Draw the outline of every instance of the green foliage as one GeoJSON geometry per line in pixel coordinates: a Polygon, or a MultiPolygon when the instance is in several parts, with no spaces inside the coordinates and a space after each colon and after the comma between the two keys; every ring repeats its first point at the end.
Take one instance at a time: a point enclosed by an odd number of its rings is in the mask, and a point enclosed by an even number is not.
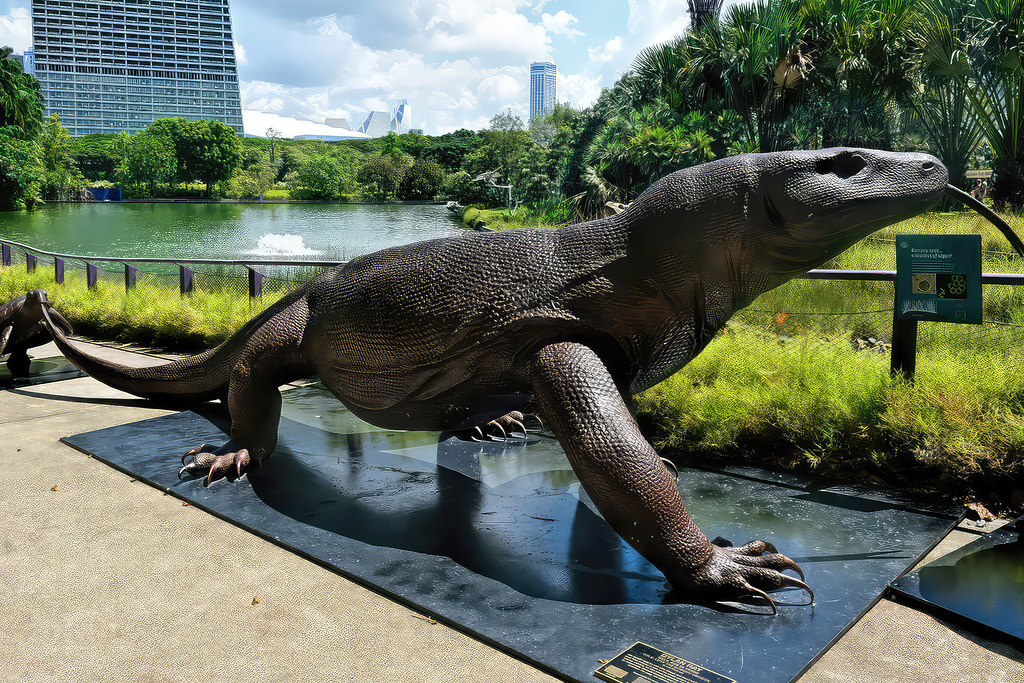
{"type": "Polygon", "coordinates": [[[42,176],[42,170],[39,160],[39,151],[37,141],[24,139],[22,131],[12,126],[0,126],[0,210],[20,210],[33,208],[40,200],[40,188],[42,176]]]}
{"type": "Polygon", "coordinates": [[[366,158],[359,167],[356,178],[363,188],[364,197],[378,201],[387,201],[395,198],[404,177],[412,165],[409,157],[397,155],[386,156],[382,155],[366,158]]]}
{"type": "Polygon", "coordinates": [[[43,99],[38,82],[34,76],[25,73],[19,63],[11,57],[13,50],[9,47],[1,47],[0,52],[0,126],[8,126],[17,131],[26,139],[35,137],[42,130],[43,110],[43,99]]]}
{"type": "Polygon", "coordinates": [[[114,181],[118,166],[124,161],[120,151],[119,135],[110,134],[91,134],[73,139],[74,151],[80,170],[87,180],[91,181],[89,185],[95,185],[95,181],[114,181]]]}
{"type": "Polygon", "coordinates": [[[472,204],[482,204],[487,202],[489,197],[486,187],[480,183],[473,183],[470,174],[463,169],[448,175],[443,186],[442,194],[449,199],[456,201],[465,206],[472,204]]]}
{"type": "Polygon", "coordinates": [[[49,199],[67,200],[77,198],[86,182],[80,170],[74,154],[74,146],[71,139],[56,113],[49,117],[39,138],[39,150],[42,173],[41,185],[44,198],[49,199]]]}
{"type": "Polygon", "coordinates": [[[208,195],[213,184],[228,179],[240,162],[240,144],[236,133],[230,126],[218,121],[198,120],[188,122],[180,126],[177,150],[179,162],[183,177],[198,180],[206,184],[208,195]]]}
{"type": "Polygon", "coordinates": [[[178,164],[174,143],[169,136],[147,130],[134,135],[125,135],[123,142],[123,160],[117,171],[118,177],[128,190],[134,190],[136,194],[147,194],[156,197],[158,185],[162,183],[173,184],[177,173],[178,164]]]}
{"type": "Polygon", "coordinates": [[[291,185],[291,197],[298,199],[336,201],[354,190],[353,163],[351,158],[339,158],[328,154],[323,147],[304,159],[302,164],[294,174],[291,185]]]}
{"type": "Polygon", "coordinates": [[[453,173],[464,168],[466,157],[482,144],[480,133],[464,129],[461,129],[432,139],[434,143],[428,153],[430,157],[436,159],[446,172],[453,173]]]}
{"type": "Polygon", "coordinates": [[[445,174],[443,169],[435,160],[428,158],[420,158],[415,161],[403,177],[398,190],[398,198],[405,200],[429,200],[441,193],[445,183],[445,174]]]}
{"type": "Polygon", "coordinates": [[[0,268],[0,298],[7,300],[34,289],[46,289],[50,301],[74,326],[78,332],[139,343],[188,348],[211,347],[223,341],[252,317],[276,300],[277,295],[266,292],[261,300],[253,301],[233,290],[199,290],[186,297],[181,297],[176,287],[143,281],[127,293],[122,283],[100,279],[94,291],[87,288],[83,272],[68,272],[64,285],[54,285],[52,270],[41,269],[28,275],[23,268],[0,268]]]}

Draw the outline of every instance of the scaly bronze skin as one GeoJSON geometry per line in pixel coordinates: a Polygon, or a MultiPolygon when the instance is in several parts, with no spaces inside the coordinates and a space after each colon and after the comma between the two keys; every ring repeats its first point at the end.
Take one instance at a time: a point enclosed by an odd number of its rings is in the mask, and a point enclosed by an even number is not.
{"type": "Polygon", "coordinates": [[[183,472],[207,472],[207,484],[269,456],[275,448],[283,382],[315,374],[355,414],[381,427],[453,431],[484,424],[535,401],[542,418],[552,426],[584,488],[613,528],[663,572],[674,587],[701,599],[734,598],[805,583],[780,572],[799,567],[762,540],[731,549],[713,545],[689,518],[672,475],[640,432],[627,406],[627,397],[670,376],[695,356],[734,313],[761,294],[822,263],[875,230],[926,210],[944,191],[948,173],[934,156],[845,149],[736,156],[674,173],[654,184],[625,213],[556,230],[473,233],[382,250],[331,270],[276,303],[217,349],[158,368],[127,368],[86,356],[54,330],[59,345],[73,363],[103,382],[138,396],[195,401],[226,395],[232,421],[231,441],[218,448],[205,445],[190,452],[183,472]]]}
{"type": "Polygon", "coordinates": [[[51,336],[45,325],[43,318],[43,305],[47,306],[53,319],[68,334],[72,333],[71,325],[54,309],[49,308],[46,291],[35,290],[24,296],[15,298],[0,306],[0,355],[9,354],[7,366],[13,377],[23,377],[29,374],[30,360],[26,350],[49,343],[51,336]]]}

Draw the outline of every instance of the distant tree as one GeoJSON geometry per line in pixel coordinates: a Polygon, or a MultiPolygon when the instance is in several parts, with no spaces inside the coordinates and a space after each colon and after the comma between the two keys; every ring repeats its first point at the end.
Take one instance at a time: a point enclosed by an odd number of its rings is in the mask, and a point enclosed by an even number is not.
{"type": "Polygon", "coordinates": [[[445,172],[438,163],[432,159],[427,158],[416,160],[404,175],[398,190],[399,199],[416,200],[430,200],[442,191],[445,179],[445,172]]]}
{"type": "Polygon", "coordinates": [[[171,181],[172,189],[179,182],[186,181],[194,179],[189,175],[190,170],[186,168],[188,156],[185,151],[184,132],[189,123],[184,117],[165,117],[154,120],[145,130],[146,133],[156,136],[168,141],[174,149],[176,160],[175,173],[171,181]]]}
{"type": "Polygon", "coordinates": [[[281,137],[281,132],[270,126],[266,131],[266,137],[269,142],[269,152],[271,165],[276,165],[276,154],[279,141],[281,137]]]}
{"type": "Polygon", "coordinates": [[[517,158],[525,149],[530,141],[529,133],[525,131],[521,118],[510,110],[495,115],[491,118],[487,144],[493,148],[500,165],[500,169],[506,177],[513,167],[517,158]]]}
{"type": "Polygon", "coordinates": [[[482,144],[482,139],[479,133],[465,129],[462,129],[434,138],[434,143],[427,153],[431,158],[435,158],[446,171],[451,173],[463,168],[465,158],[482,144]]]}
{"type": "Polygon", "coordinates": [[[163,182],[173,186],[177,171],[178,163],[174,144],[168,137],[147,130],[131,136],[126,136],[123,161],[118,170],[120,179],[127,185],[142,187],[148,196],[156,196],[158,192],[158,185],[163,182]]]}
{"type": "Polygon", "coordinates": [[[442,189],[442,194],[449,199],[454,200],[466,206],[473,204],[483,204],[489,201],[488,188],[481,183],[472,183],[473,177],[467,171],[461,170],[448,175],[442,189]]]}
{"type": "Polygon", "coordinates": [[[112,181],[115,177],[116,170],[123,160],[116,144],[117,135],[109,134],[92,134],[73,138],[74,151],[80,170],[89,181],[112,181]]]}
{"type": "Polygon", "coordinates": [[[529,125],[529,129],[530,135],[534,143],[546,147],[550,145],[556,133],[556,128],[552,121],[550,116],[546,118],[538,116],[530,120],[529,125]]]}
{"type": "Polygon", "coordinates": [[[80,170],[74,154],[74,147],[71,139],[63,125],[58,114],[52,114],[47,121],[39,140],[39,150],[42,169],[42,190],[44,198],[65,200],[76,197],[85,184],[85,179],[80,170]]]}
{"type": "Polygon", "coordinates": [[[181,127],[180,143],[178,147],[178,160],[185,177],[199,180],[205,184],[207,197],[210,195],[213,184],[230,178],[240,161],[240,145],[237,134],[231,127],[219,121],[198,120],[188,122],[181,127]]]}
{"type": "Polygon", "coordinates": [[[353,192],[355,188],[354,175],[354,157],[348,153],[337,157],[329,153],[326,146],[322,144],[315,147],[313,153],[303,159],[303,163],[292,176],[291,187],[291,197],[298,199],[308,199],[332,201],[342,199],[345,195],[353,192]]]}
{"type": "Polygon", "coordinates": [[[411,165],[409,157],[380,155],[367,158],[359,167],[356,179],[362,185],[364,195],[368,198],[379,201],[387,201],[395,198],[403,179],[411,165]]]}
{"type": "Polygon", "coordinates": [[[15,126],[0,126],[0,210],[14,210],[31,209],[40,201],[39,192],[42,172],[38,157],[38,146],[36,140],[26,140],[23,136],[24,132],[15,126]]]}
{"type": "Polygon", "coordinates": [[[253,199],[259,197],[273,186],[276,173],[272,166],[264,160],[258,163],[237,169],[228,182],[228,195],[234,198],[253,199]]]}

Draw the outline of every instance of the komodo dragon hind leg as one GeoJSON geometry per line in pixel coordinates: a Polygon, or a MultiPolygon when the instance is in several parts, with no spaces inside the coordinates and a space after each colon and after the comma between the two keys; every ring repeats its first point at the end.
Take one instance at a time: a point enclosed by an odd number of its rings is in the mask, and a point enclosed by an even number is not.
{"type": "Polygon", "coordinates": [[[206,444],[190,450],[182,456],[183,466],[179,472],[179,477],[185,474],[198,475],[207,472],[204,487],[221,478],[235,479],[246,473],[254,463],[259,463],[271,455],[276,447],[282,401],[280,392],[275,384],[267,381],[261,376],[254,376],[253,371],[248,364],[241,363],[232,371],[228,392],[228,404],[231,421],[231,437],[227,444],[217,447],[206,444]]]}
{"type": "Polygon", "coordinates": [[[712,544],[692,521],[686,511],[673,476],[640,431],[606,366],[592,349],[581,344],[566,342],[543,346],[532,363],[533,388],[542,411],[560,441],[581,484],[614,530],[664,573],[675,589],[701,601],[757,596],[770,602],[774,613],[777,607],[765,591],[794,586],[809,591],[813,603],[813,594],[803,581],[780,572],[788,568],[804,576],[798,565],[765,541],[755,541],[736,548],[712,544]]]}

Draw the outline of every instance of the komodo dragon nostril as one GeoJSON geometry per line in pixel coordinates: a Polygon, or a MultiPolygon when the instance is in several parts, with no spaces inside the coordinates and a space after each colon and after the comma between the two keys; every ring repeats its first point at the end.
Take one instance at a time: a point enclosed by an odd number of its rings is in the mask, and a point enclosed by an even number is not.
{"type": "Polygon", "coordinates": [[[922,165],[922,169],[927,171],[932,169],[935,167],[935,163],[931,161],[925,161],[922,165]]]}

